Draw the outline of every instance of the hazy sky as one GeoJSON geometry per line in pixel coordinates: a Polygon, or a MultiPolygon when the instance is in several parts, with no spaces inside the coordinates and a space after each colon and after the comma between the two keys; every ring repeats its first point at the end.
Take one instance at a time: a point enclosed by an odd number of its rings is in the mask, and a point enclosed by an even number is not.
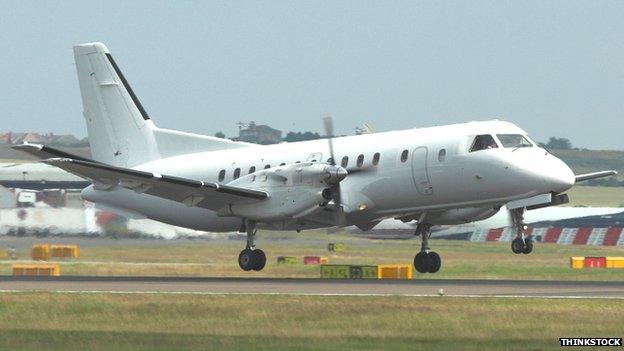
{"type": "Polygon", "coordinates": [[[272,1],[255,1],[144,1],[0,1],[0,130],[86,134],[71,45],[82,42],[101,41],[107,45],[154,122],[163,127],[210,134],[223,130],[229,137],[236,134],[235,122],[253,120],[284,130],[321,130],[323,114],[333,115],[338,133],[352,133],[354,127],[368,121],[378,131],[499,118],[519,124],[539,141],[553,135],[569,137],[576,147],[624,149],[624,1],[374,1],[272,1]]]}

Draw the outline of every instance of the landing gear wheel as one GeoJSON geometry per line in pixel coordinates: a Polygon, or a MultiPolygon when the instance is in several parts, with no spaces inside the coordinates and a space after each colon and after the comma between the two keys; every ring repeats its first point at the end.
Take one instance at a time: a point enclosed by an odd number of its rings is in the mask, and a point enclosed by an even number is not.
{"type": "Polygon", "coordinates": [[[414,266],[416,270],[420,273],[425,273],[429,272],[429,258],[427,253],[423,251],[421,251],[415,256],[414,261],[414,266]]]}
{"type": "Polygon", "coordinates": [[[429,268],[428,272],[431,273],[436,273],[441,267],[441,259],[439,255],[435,252],[431,251],[427,253],[427,256],[429,268]]]}
{"type": "Polygon", "coordinates": [[[441,259],[439,255],[435,252],[431,251],[429,252],[421,251],[415,256],[414,261],[414,266],[416,270],[420,273],[436,273],[441,267],[441,259]]]}
{"type": "Polygon", "coordinates": [[[425,212],[420,215],[417,227],[416,226],[415,236],[421,236],[421,248],[419,253],[414,258],[414,268],[420,273],[437,273],[441,267],[441,257],[436,253],[429,250],[428,240],[431,234],[431,223],[429,223],[425,220],[427,213],[425,212]]]}
{"type": "Polygon", "coordinates": [[[252,253],[254,261],[254,266],[251,268],[255,271],[260,271],[265,267],[266,261],[266,256],[265,254],[262,250],[258,249],[254,249],[256,250],[252,250],[252,253]]]}
{"type": "Polygon", "coordinates": [[[521,254],[519,253],[527,254],[531,253],[533,249],[533,245],[532,238],[529,236],[525,237],[525,234],[524,234],[528,227],[524,224],[524,216],[525,208],[517,208],[515,209],[509,210],[510,218],[512,223],[512,227],[514,230],[516,235],[511,244],[512,252],[516,254],[521,254]]]}
{"type": "Polygon", "coordinates": [[[238,260],[240,268],[245,271],[251,271],[249,270],[260,271],[266,266],[266,255],[261,249],[255,249],[254,240],[256,232],[256,222],[254,221],[245,219],[241,225],[240,232],[245,232],[247,237],[246,248],[240,252],[238,260]]]}
{"type": "Polygon", "coordinates": [[[525,249],[525,245],[522,239],[520,238],[516,238],[512,241],[511,246],[512,251],[514,254],[518,254],[522,253],[525,249]]]}
{"type": "Polygon", "coordinates": [[[249,249],[245,249],[240,252],[238,259],[238,262],[241,269],[245,271],[248,271],[253,270],[256,264],[256,255],[254,254],[254,250],[249,249]]]}
{"type": "Polygon", "coordinates": [[[531,237],[527,237],[526,239],[525,237],[525,245],[523,250],[522,251],[523,254],[528,254],[532,252],[533,248],[533,242],[531,237]]]}

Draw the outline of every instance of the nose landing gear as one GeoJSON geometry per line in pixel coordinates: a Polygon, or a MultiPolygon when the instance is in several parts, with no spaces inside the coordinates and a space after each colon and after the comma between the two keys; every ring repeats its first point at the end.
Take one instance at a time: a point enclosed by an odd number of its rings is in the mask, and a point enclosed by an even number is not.
{"type": "Polygon", "coordinates": [[[527,228],[523,220],[524,208],[515,209],[509,210],[510,215],[513,227],[516,233],[516,237],[512,240],[511,245],[512,252],[516,254],[528,254],[532,252],[533,248],[533,241],[531,236],[525,237],[524,232],[527,228]]]}
{"type": "Polygon", "coordinates": [[[413,264],[416,270],[421,273],[436,273],[441,267],[441,257],[435,252],[429,250],[428,244],[428,240],[431,234],[431,224],[419,221],[415,233],[416,236],[420,235],[422,242],[420,252],[415,256],[413,264]]]}
{"type": "Polygon", "coordinates": [[[245,220],[241,228],[241,231],[245,231],[247,235],[247,239],[246,248],[240,252],[238,259],[239,266],[242,270],[247,271],[253,270],[258,271],[262,270],[265,266],[266,262],[266,254],[261,250],[255,248],[254,242],[254,238],[257,231],[255,221],[245,220]]]}

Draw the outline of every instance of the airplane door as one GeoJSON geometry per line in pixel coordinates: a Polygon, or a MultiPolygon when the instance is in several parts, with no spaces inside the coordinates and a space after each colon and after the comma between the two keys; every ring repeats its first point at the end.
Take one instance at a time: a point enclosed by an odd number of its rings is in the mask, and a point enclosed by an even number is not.
{"type": "Polygon", "coordinates": [[[315,152],[317,153],[310,154],[307,159],[306,161],[309,162],[322,162],[322,153],[320,152],[315,152]]]}
{"type": "Polygon", "coordinates": [[[413,150],[412,155],[412,175],[414,183],[419,193],[423,195],[433,195],[433,188],[430,181],[427,162],[428,154],[428,148],[423,146],[417,148],[413,150]]]}

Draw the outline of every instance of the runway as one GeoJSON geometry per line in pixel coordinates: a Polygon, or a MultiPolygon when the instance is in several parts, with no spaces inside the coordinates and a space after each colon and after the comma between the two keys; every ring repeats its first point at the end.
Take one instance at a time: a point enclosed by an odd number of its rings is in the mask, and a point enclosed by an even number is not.
{"type": "Polygon", "coordinates": [[[419,279],[407,280],[338,280],[271,278],[203,278],[181,277],[129,277],[92,276],[27,277],[0,276],[0,292],[17,292],[40,291],[52,292],[127,293],[253,294],[318,295],[373,296],[438,296],[442,290],[444,296],[485,297],[515,297],[586,298],[609,298],[624,299],[624,281],[567,281],[521,280],[419,279]]]}

